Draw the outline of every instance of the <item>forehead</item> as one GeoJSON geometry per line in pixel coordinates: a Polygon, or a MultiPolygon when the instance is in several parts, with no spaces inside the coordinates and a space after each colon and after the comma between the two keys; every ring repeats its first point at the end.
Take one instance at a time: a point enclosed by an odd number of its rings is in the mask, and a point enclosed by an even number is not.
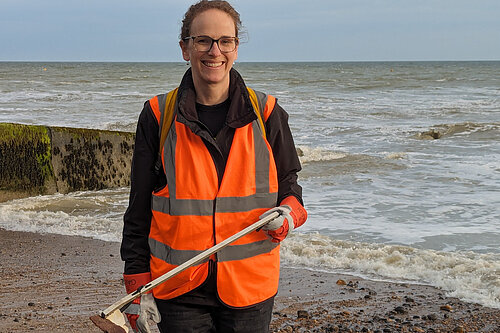
{"type": "Polygon", "coordinates": [[[190,30],[190,34],[194,36],[201,35],[205,35],[216,38],[222,36],[235,36],[236,30],[234,22],[230,15],[220,10],[216,9],[209,9],[199,14],[193,19],[190,30]]]}

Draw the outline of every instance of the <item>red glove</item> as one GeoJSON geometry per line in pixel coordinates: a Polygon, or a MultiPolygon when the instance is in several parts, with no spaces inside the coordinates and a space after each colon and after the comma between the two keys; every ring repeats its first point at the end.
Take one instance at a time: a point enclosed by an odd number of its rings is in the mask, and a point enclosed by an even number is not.
{"type": "MultiPolygon", "coordinates": [[[[145,285],[151,281],[151,272],[145,272],[147,273],[131,274],[129,275],[123,274],[126,289],[127,295],[135,291],[140,287],[145,285]]],[[[139,309],[141,297],[137,297],[131,304],[124,312],[126,315],[132,329],[136,332],[137,330],[137,320],[139,317],[139,312],[132,309],[139,309]],[[128,312],[127,312],[129,308],[131,310],[128,312]]]]}
{"type": "Polygon", "coordinates": [[[280,216],[267,224],[261,229],[266,230],[272,242],[277,243],[283,241],[291,230],[304,224],[307,218],[307,213],[305,209],[294,196],[287,196],[281,203],[279,207],[272,208],[259,217],[262,218],[275,211],[279,211],[280,216]]]}

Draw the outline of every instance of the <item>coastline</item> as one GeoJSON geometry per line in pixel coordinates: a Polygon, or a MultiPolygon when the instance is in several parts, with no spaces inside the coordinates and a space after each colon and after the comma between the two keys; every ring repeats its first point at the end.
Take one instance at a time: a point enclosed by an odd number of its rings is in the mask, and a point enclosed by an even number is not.
{"type": "MultiPolygon", "coordinates": [[[[1,245],[0,250],[0,287],[2,291],[2,301],[0,305],[0,332],[100,332],[88,318],[124,295],[121,275],[123,266],[119,254],[119,244],[82,237],[8,231],[0,228],[1,245]]],[[[283,267],[271,325],[271,332],[500,332],[500,310],[469,303],[445,296],[443,292],[430,286],[367,280],[350,275],[320,272],[303,269],[283,267]]]]}

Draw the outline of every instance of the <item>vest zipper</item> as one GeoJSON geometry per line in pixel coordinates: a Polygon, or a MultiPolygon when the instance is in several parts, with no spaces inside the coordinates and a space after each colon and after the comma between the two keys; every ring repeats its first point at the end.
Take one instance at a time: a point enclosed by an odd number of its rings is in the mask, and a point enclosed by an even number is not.
{"type": "MultiPolygon", "coordinates": [[[[215,138],[210,131],[206,125],[198,120],[194,122],[199,126],[200,131],[194,133],[200,137],[204,141],[205,145],[211,156],[215,167],[218,180],[218,191],[220,190],[220,186],[222,181],[223,173],[220,172],[216,158],[218,158],[224,159],[223,155],[217,143],[215,138]],[[210,144],[212,148],[208,148],[210,144]],[[215,154],[219,155],[216,157],[215,154]]],[[[213,246],[217,244],[216,233],[215,212],[216,214],[216,203],[217,199],[215,198],[213,201],[212,227],[213,229],[214,242],[213,246]]],[[[214,254],[215,259],[214,266],[218,260],[217,253],[214,254]]]]}
{"type": "MultiPolygon", "coordinates": [[[[215,198],[213,201],[213,209],[212,222],[213,226],[214,246],[217,244],[216,233],[215,217],[216,207],[216,203],[217,199],[215,198]]],[[[215,260],[216,263],[218,260],[218,254],[216,253],[214,254],[215,260]]]]}

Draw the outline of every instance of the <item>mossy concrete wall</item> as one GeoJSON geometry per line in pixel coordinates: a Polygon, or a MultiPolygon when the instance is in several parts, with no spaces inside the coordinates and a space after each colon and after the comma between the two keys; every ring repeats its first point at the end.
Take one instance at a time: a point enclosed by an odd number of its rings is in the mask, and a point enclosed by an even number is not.
{"type": "Polygon", "coordinates": [[[0,201],[18,197],[40,194],[65,193],[82,190],[97,190],[116,187],[128,186],[130,181],[130,169],[134,140],[134,133],[74,128],[27,125],[7,123],[0,123],[0,201]]]}

